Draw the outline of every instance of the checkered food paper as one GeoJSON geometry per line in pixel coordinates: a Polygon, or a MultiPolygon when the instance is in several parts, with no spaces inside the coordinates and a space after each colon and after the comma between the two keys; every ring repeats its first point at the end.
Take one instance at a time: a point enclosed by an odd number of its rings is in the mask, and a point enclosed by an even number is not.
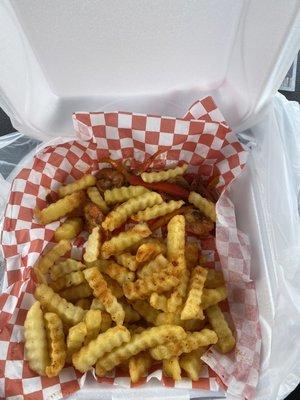
{"type": "MultiPolygon", "coordinates": [[[[55,191],[61,184],[72,182],[87,173],[94,173],[100,168],[100,158],[110,156],[115,159],[133,159],[142,161],[162,147],[165,151],[158,162],[161,168],[183,161],[189,163],[189,172],[199,173],[205,178],[217,173],[220,177],[219,186],[222,194],[217,204],[216,240],[211,238],[200,241],[201,250],[211,266],[223,271],[229,291],[228,304],[223,306],[225,311],[230,311],[230,317],[234,326],[237,342],[236,348],[230,354],[222,355],[212,349],[202,357],[208,365],[198,382],[185,378],[177,382],[163,375],[160,367],[155,367],[138,385],[155,378],[160,380],[163,385],[170,387],[199,388],[213,391],[222,390],[226,384],[228,395],[252,399],[258,379],[261,341],[258,317],[258,310],[254,283],[250,279],[250,250],[247,236],[237,229],[234,208],[227,193],[228,186],[240,173],[246,161],[246,153],[231,130],[210,96],[194,103],[183,118],[166,117],[119,112],[79,112],[74,114],[73,119],[77,140],[46,147],[35,155],[30,165],[20,171],[13,182],[4,216],[1,243],[6,265],[4,277],[4,292],[0,297],[0,398],[47,399],[60,399],[82,388],[86,378],[71,367],[65,367],[57,378],[40,377],[30,370],[24,356],[23,327],[27,312],[32,303],[35,284],[31,276],[32,267],[43,252],[53,245],[53,232],[61,222],[54,222],[45,226],[40,225],[33,215],[34,207],[42,208],[46,205],[45,198],[50,189],[55,191]]],[[[128,387],[132,386],[128,377],[118,370],[112,374],[98,381],[128,387]]],[[[74,241],[70,256],[80,258],[84,239],[80,237],[74,241]]]]}

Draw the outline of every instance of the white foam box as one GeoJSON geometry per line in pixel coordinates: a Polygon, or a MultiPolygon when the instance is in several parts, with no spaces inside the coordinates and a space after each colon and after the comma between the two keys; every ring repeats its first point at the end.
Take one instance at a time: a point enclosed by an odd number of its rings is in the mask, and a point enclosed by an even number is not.
{"type": "MultiPolygon", "coordinates": [[[[300,4],[298,0],[208,0],[190,1],[176,0],[88,0],[1,0],[0,5],[0,106],[9,114],[16,129],[26,134],[45,141],[61,136],[69,136],[73,132],[71,115],[75,110],[112,111],[117,110],[164,115],[181,116],[194,101],[206,95],[212,96],[235,132],[248,131],[240,136],[253,143],[246,170],[232,186],[230,194],[235,205],[239,227],[250,236],[252,248],[252,277],[256,283],[263,340],[262,363],[257,399],[280,399],[298,383],[295,370],[300,351],[290,350],[300,322],[290,299],[296,262],[292,250],[299,250],[299,227],[294,220],[299,216],[290,178],[290,163],[284,148],[284,133],[277,114],[274,96],[297,52],[300,44],[300,4]]],[[[178,395],[183,399],[190,397],[213,397],[212,393],[192,391],[163,389],[154,383],[151,387],[128,391],[96,385],[89,379],[87,386],[72,398],[106,399],[111,398],[158,398],[178,395]]]]}

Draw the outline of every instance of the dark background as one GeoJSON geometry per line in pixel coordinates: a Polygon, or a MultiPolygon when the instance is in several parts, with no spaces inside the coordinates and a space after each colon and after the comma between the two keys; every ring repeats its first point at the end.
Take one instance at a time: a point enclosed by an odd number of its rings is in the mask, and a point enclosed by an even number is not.
{"type": "MultiPolygon", "coordinates": [[[[300,102],[300,57],[298,57],[297,68],[296,88],[294,92],[281,91],[281,93],[285,95],[289,100],[297,101],[300,102]]],[[[5,114],[1,108],[0,109],[0,136],[2,136],[16,131],[11,124],[9,117],[5,114]]],[[[285,399],[288,400],[300,400],[300,385],[285,399]]],[[[271,400],[276,400],[274,399],[268,399],[271,400]]]]}

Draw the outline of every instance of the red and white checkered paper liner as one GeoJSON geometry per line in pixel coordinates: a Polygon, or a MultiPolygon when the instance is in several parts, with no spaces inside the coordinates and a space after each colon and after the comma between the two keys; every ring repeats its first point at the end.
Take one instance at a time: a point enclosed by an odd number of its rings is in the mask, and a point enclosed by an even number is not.
{"type": "MultiPolygon", "coordinates": [[[[228,393],[239,397],[253,398],[258,379],[261,340],[258,318],[258,310],[254,285],[250,279],[250,255],[248,237],[237,230],[233,205],[228,198],[226,187],[241,171],[246,161],[246,154],[210,96],[194,104],[183,119],[177,118],[135,114],[122,112],[100,113],[75,113],[73,118],[78,140],[46,147],[33,158],[32,163],[22,170],[14,180],[4,218],[1,244],[6,263],[3,286],[6,290],[0,297],[0,398],[55,399],[67,396],[83,386],[85,378],[71,367],[64,368],[58,378],[39,377],[28,368],[28,363],[24,359],[23,326],[27,311],[32,303],[35,284],[31,278],[31,269],[45,248],[52,245],[53,232],[59,225],[58,221],[43,227],[33,218],[33,208],[44,208],[46,193],[50,190],[56,190],[59,185],[79,178],[86,173],[93,173],[99,169],[98,159],[111,155],[115,159],[132,159],[143,160],[160,148],[167,150],[159,162],[162,167],[185,160],[189,165],[189,171],[208,176],[218,171],[220,178],[219,186],[223,191],[217,205],[216,241],[211,239],[201,241],[202,254],[207,257],[211,265],[222,269],[229,289],[229,305],[232,320],[236,329],[237,343],[235,350],[230,355],[221,355],[212,349],[203,357],[209,366],[198,381],[192,383],[188,378],[179,383],[161,375],[161,370],[155,371],[139,383],[147,381],[153,376],[159,377],[165,386],[205,389],[215,391],[222,388],[221,380],[226,384],[228,393]]],[[[117,370],[114,376],[98,379],[103,382],[130,387],[129,379],[117,370]]],[[[78,238],[74,244],[71,253],[76,258],[80,258],[84,238],[78,238]]]]}

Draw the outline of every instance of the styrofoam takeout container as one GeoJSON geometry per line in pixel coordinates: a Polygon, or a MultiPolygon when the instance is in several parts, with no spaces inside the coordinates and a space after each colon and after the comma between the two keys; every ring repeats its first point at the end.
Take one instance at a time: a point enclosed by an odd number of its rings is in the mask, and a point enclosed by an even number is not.
{"type": "MultiPolygon", "coordinates": [[[[293,187],[289,160],[283,146],[283,128],[274,95],[297,52],[300,42],[300,3],[296,0],[275,1],[271,0],[183,1],[179,0],[150,2],[143,0],[106,1],[58,0],[47,1],[33,0],[3,0],[0,4],[1,47],[0,54],[0,105],[10,116],[15,127],[22,132],[45,141],[73,134],[71,115],[76,110],[120,110],[163,115],[182,116],[189,105],[204,95],[212,95],[233,129],[239,131],[252,128],[241,136],[247,140],[252,149],[245,172],[231,187],[231,198],[235,205],[239,227],[250,236],[252,247],[252,277],[256,282],[263,340],[262,364],[257,399],[269,399],[283,398],[298,383],[300,370],[298,349],[294,344],[299,333],[299,297],[295,288],[297,263],[299,258],[299,219],[296,194],[293,187]]],[[[174,396],[175,392],[155,387],[136,393],[109,388],[101,389],[90,382],[86,388],[72,398],[110,398],[141,396],[174,396]]],[[[175,395],[197,397],[212,395],[203,392],[195,394],[183,389],[175,395]]]]}

